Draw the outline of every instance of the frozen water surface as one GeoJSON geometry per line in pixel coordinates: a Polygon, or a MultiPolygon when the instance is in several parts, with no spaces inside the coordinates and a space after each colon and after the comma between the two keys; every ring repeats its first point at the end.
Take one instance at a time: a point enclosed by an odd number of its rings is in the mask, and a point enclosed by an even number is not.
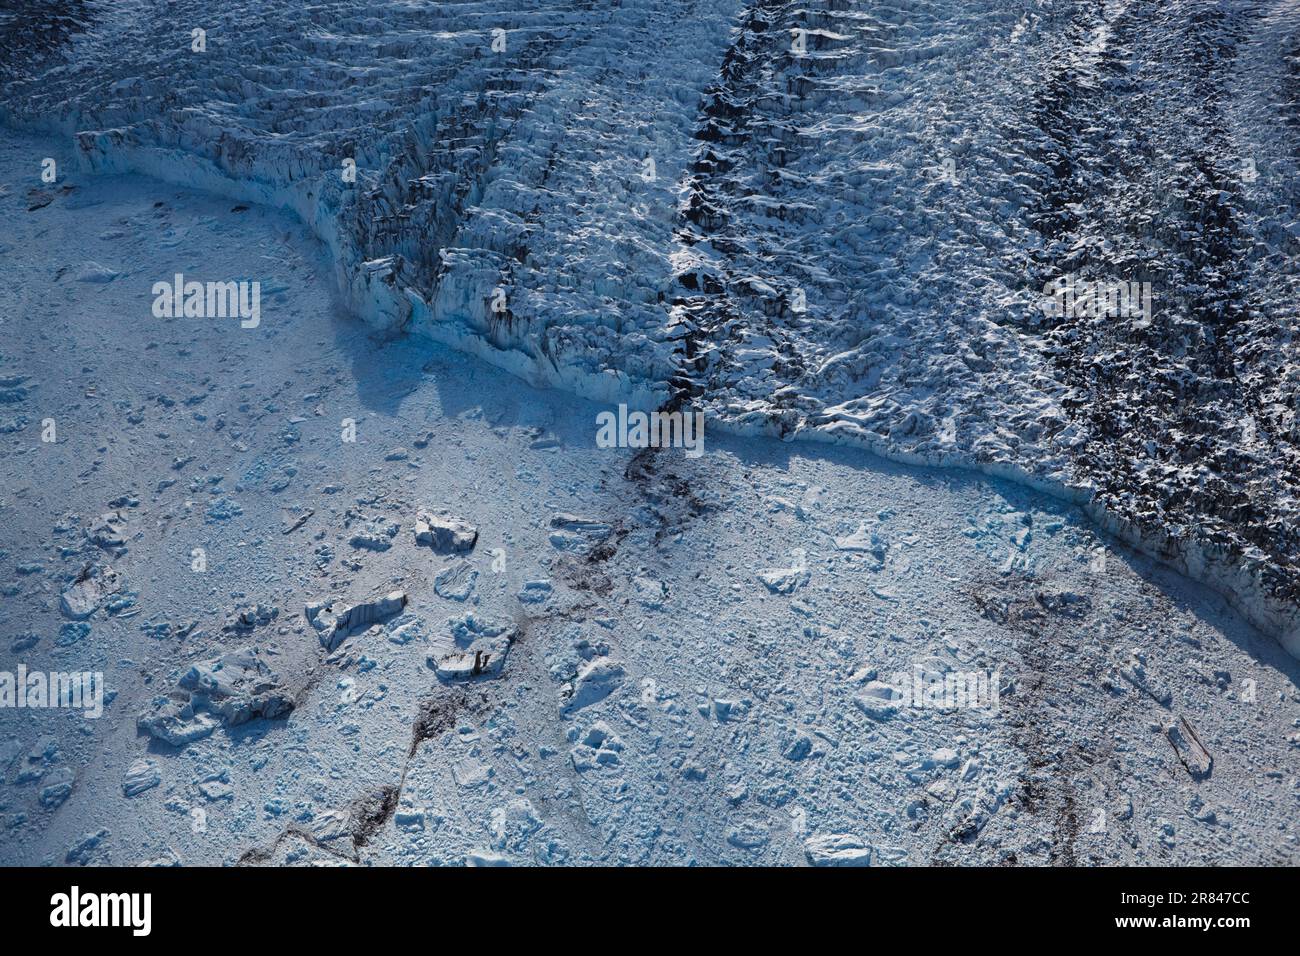
{"type": "Polygon", "coordinates": [[[890,3],[856,11],[806,4],[312,4],[89,3],[0,15],[3,82],[0,396],[5,668],[103,671],[110,691],[103,720],[57,711],[0,710],[0,813],[6,862],[716,863],[1294,862],[1298,747],[1295,648],[1294,427],[1296,24],[1285,3],[890,3]],[[703,409],[709,434],[704,456],[596,448],[596,414],[616,403],[703,409]],[[261,323],[152,315],[153,284],[174,276],[260,281],[261,323]],[[1152,283],[1152,321],[1053,315],[1041,309],[1043,284],[1063,275],[1152,283]],[[914,707],[899,695],[914,670],[991,677],[997,709],[914,707]],[[474,526],[451,548],[416,540],[423,514],[474,526]],[[42,158],[57,160],[57,182],[40,181],[42,158]]]}

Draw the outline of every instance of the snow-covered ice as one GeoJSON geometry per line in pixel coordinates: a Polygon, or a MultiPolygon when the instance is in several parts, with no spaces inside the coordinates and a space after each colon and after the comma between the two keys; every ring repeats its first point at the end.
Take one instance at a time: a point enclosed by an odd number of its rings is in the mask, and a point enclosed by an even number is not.
{"type": "Polygon", "coordinates": [[[1165,4],[924,0],[864,7],[785,3],[502,4],[181,2],[162,6],[90,2],[0,16],[0,266],[0,527],[0,670],[102,672],[105,718],[54,709],[0,709],[0,862],[534,864],[1295,863],[1300,782],[1299,613],[1295,422],[1298,22],[1285,0],[1165,4]],[[596,415],[612,404],[705,412],[708,451],[596,447],[596,415]],[[178,276],[259,283],[260,322],[151,313],[154,283],[178,276]],[[1152,283],[1152,318],[1066,315],[1044,308],[1043,286],[1061,277],[1152,283]]]}
{"type": "MultiPolygon", "coordinates": [[[[934,0],[853,11],[834,4],[714,3],[684,11],[668,0],[593,11],[573,3],[436,5],[260,0],[251,18],[243,6],[77,4],[48,18],[40,44],[20,13],[3,20],[8,84],[0,119],[75,139],[80,162],[99,172],[133,170],[292,210],[330,247],[347,306],[376,327],[430,336],[537,383],[650,408],[680,395],[707,411],[712,427],[859,444],[896,460],[975,467],[1081,502],[1107,529],[1220,591],[1256,624],[1295,649],[1300,636],[1293,431],[1289,344],[1294,334],[1300,211],[1294,150],[1295,22],[1285,1],[1240,0],[1208,10],[1189,0],[1154,10],[1133,2],[934,0]],[[1043,288],[1064,277],[1151,283],[1157,307],[1151,322],[1044,313],[1043,288]]],[[[92,259],[76,267],[79,279],[112,282],[114,268],[92,259]]]]}

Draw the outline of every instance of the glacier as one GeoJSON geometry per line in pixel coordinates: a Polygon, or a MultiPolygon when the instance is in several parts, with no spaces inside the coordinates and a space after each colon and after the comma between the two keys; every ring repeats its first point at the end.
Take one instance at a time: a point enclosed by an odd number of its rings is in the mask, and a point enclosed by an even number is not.
{"type": "Polygon", "coordinates": [[[215,11],[194,1],[158,11],[133,3],[73,3],[58,17],[36,9],[8,14],[3,122],[75,137],[81,161],[97,173],[132,171],[294,211],[331,248],[349,307],[377,329],[431,337],[538,384],[647,409],[690,400],[722,429],[857,444],[897,460],[977,468],[1083,503],[1105,528],[1221,591],[1256,624],[1300,652],[1295,482],[1294,364],[1287,359],[1297,317],[1296,28],[1288,3],[1025,3],[895,2],[860,11],[839,3],[533,4],[277,3],[215,11]],[[1151,281],[1158,316],[1153,326],[1043,316],[1042,285],[1065,274],[1151,281]],[[48,15],[60,41],[48,47],[24,43],[24,28],[48,15]],[[205,30],[204,52],[192,50],[191,30],[205,30]]]}
{"type": "Polygon", "coordinates": [[[85,661],[111,675],[102,729],[0,724],[1,823],[12,836],[4,862],[430,863],[1283,863],[1295,860],[1296,660],[1300,652],[1294,337],[1300,228],[1300,21],[1295,0],[753,2],[401,2],[397,0],[10,4],[0,18],[0,207],[15,218],[0,242],[0,318],[19,318],[0,356],[0,519],[7,578],[1,655],[85,661]],[[148,322],[150,283],[184,275],[262,280],[261,325],[148,322]],[[602,415],[614,407],[705,416],[707,454],[592,447],[602,415]],[[1044,289],[1062,279],[1151,284],[1151,319],[1045,309],[1044,289]],[[1001,712],[927,713],[897,686],[915,672],[992,676],[1001,712]],[[185,686],[232,654],[258,661],[218,714],[185,686]],[[362,607],[365,626],[335,628],[318,610],[362,607]],[[44,155],[58,158],[59,184],[35,188],[44,155]],[[65,444],[37,443],[49,408],[65,444]],[[1110,822],[1104,834],[1079,826],[1097,810],[1110,822]],[[443,548],[435,524],[463,529],[443,548]],[[212,576],[190,573],[199,547],[212,576]]]}
{"type": "Polygon", "coordinates": [[[425,336],[477,356],[532,383],[647,409],[689,400],[722,429],[863,445],[894,460],[977,468],[1083,503],[1105,528],[1221,591],[1255,623],[1300,653],[1300,571],[1295,533],[1295,365],[1287,358],[1297,320],[1296,28],[1289,3],[963,2],[882,3],[865,12],[837,3],[596,4],[390,3],[263,3],[216,12],[195,1],[155,11],[134,3],[76,3],[53,21],[62,43],[34,50],[21,37],[39,10],[9,14],[4,123],[74,136],[82,163],[98,173],[132,171],[294,211],[331,248],[349,307],[377,329],[425,336]],[[1153,325],[1043,316],[1040,289],[1055,276],[1076,275],[1150,281],[1159,303],[1153,325]],[[192,50],[191,30],[204,30],[204,52],[192,50]]]}

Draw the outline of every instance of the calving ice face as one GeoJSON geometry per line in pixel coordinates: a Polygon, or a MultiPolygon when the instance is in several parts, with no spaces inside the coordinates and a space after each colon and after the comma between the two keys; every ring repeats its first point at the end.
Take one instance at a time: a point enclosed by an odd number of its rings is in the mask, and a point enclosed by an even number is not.
{"type": "Polygon", "coordinates": [[[57,928],[100,927],[130,927],[136,937],[149,936],[151,931],[151,893],[81,893],[78,886],[73,885],[68,893],[59,893],[51,897],[50,925],[57,928]]]}
{"type": "Polygon", "coordinates": [[[626,404],[619,404],[617,416],[613,411],[601,411],[596,418],[597,428],[596,445],[601,448],[660,448],[679,447],[684,449],[687,458],[698,458],[704,452],[704,415],[702,411],[686,412],[678,411],[668,412],[656,411],[649,413],[638,411],[629,412],[626,404]]]}
{"type": "Polygon", "coordinates": [[[152,293],[155,297],[152,309],[153,315],[158,318],[216,318],[239,317],[241,328],[256,328],[260,323],[260,281],[237,280],[200,282],[196,280],[186,281],[182,273],[176,273],[171,283],[160,281],[153,284],[152,293]]]}

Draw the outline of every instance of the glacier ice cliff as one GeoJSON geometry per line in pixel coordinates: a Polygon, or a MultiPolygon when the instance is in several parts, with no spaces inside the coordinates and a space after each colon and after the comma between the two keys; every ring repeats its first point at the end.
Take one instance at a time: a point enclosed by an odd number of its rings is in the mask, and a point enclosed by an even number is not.
{"type": "Polygon", "coordinates": [[[862,10],[844,2],[575,2],[419,4],[382,0],[153,5],[90,1],[16,6],[0,17],[1,121],[71,135],[91,170],[138,172],[292,210],[330,246],[348,303],[377,330],[429,336],[537,383],[645,407],[690,402],[727,430],[862,445],[891,458],[1005,475],[1085,505],[1107,529],[1221,591],[1255,623],[1300,655],[1296,335],[1300,202],[1300,31],[1289,2],[890,0],[862,10]],[[1060,276],[1150,282],[1156,309],[1148,322],[1044,311],[1041,290],[1060,276]]]}

